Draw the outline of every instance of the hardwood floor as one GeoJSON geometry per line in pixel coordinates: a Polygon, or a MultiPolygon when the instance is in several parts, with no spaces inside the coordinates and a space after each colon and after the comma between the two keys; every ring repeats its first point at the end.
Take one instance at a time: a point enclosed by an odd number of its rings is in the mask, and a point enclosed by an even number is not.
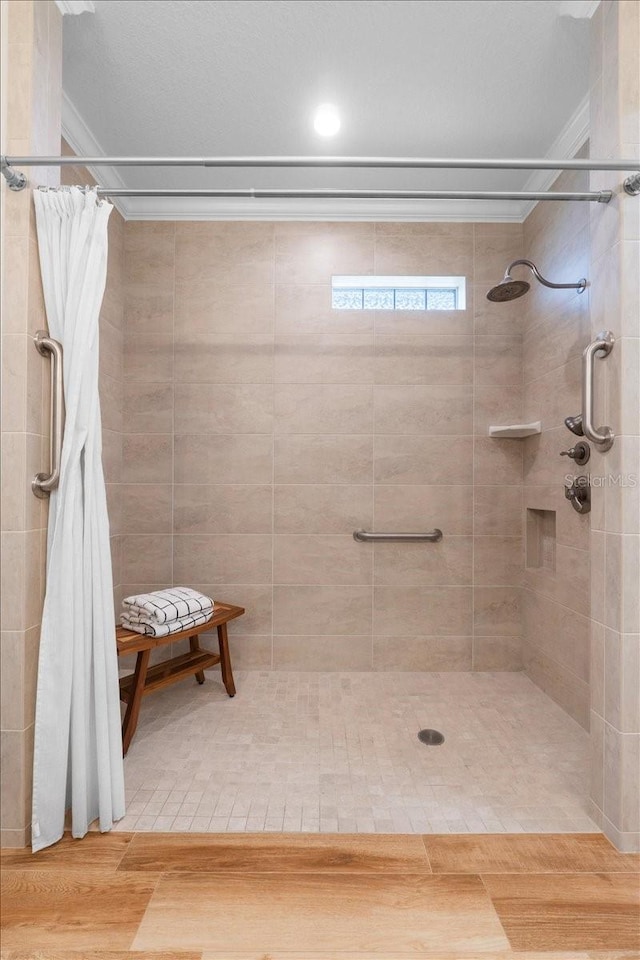
{"type": "Polygon", "coordinates": [[[287,960],[422,960],[636,960],[640,957],[639,856],[619,854],[601,835],[468,835],[448,836],[281,834],[115,834],[90,834],[81,842],[65,837],[59,844],[34,856],[26,851],[2,851],[2,960],[287,960]]]}

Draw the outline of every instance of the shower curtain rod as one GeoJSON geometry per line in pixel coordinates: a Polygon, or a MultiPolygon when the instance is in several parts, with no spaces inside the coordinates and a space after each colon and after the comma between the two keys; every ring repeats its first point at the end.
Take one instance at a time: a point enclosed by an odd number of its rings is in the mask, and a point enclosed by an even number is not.
{"type": "Polygon", "coordinates": [[[405,168],[493,169],[568,170],[609,170],[632,171],[638,169],[638,161],[625,159],[531,159],[527,158],[507,159],[380,157],[302,156],[280,156],[142,157],[10,156],[4,156],[3,163],[10,167],[17,165],[34,166],[92,165],[107,166],[191,166],[214,167],[320,167],[405,168]]]}
{"type": "Polygon", "coordinates": [[[109,197],[184,197],[244,198],[255,199],[267,198],[320,199],[368,199],[417,200],[478,200],[585,201],[608,203],[612,197],[612,191],[585,192],[477,191],[411,191],[367,190],[311,189],[274,189],[248,188],[226,189],[204,188],[200,189],[162,188],[117,188],[97,187],[98,196],[109,197]]]}

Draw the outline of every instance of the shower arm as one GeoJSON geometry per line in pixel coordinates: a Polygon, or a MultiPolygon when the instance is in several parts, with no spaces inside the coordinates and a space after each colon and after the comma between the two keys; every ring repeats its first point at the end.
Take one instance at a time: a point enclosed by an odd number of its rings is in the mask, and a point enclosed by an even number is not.
{"type": "Polygon", "coordinates": [[[581,294],[587,286],[587,281],[584,277],[576,283],[556,283],[549,281],[543,277],[536,266],[531,260],[524,259],[518,259],[509,264],[505,273],[504,281],[511,279],[511,272],[512,268],[518,265],[523,265],[529,268],[539,282],[549,288],[556,289],[577,289],[581,294]]]}

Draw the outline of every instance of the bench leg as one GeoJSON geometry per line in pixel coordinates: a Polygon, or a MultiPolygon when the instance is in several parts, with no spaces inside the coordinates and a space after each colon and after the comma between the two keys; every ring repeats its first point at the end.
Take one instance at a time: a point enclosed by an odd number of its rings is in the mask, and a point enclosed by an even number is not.
{"type": "Polygon", "coordinates": [[[122,728],[123,748],[123,757],[127,754],[129,747],[137,726],[141,703],[145,682],[150,654],[150,648],[138,652],[133,678],[133,683],[128,701],[122,728]]]}
{"type": "Polygon", "coordinates": [[[229,651],[227,629],[226,624],[220,624],[217,628],[221,665],[222,678],[227,692],[230,697],[234,696],[236,692],[233,678],[229,651]]]}
{"type": "MultiPolygon", "coordinates": [[[[201,649],[199,643],[199,638],[197,634],[193,636],[189,637],[190,649],[191,652],[197,652],[201,649]]],[[[205,681],[205,675],[204,671],[196,671],[195,676],[197,681],[201,686],[205,681]]]]}

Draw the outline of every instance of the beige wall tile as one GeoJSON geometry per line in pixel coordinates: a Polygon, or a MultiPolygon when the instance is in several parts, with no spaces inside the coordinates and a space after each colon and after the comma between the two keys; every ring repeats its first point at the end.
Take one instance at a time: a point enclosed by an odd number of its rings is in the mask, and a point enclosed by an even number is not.
{"type": "MultiPolygon", "coordinates": [[[[394,236],[377,235],[375,245],[375,272],[382,275],[448,275],[473,277],[473,237],[451,237],[398,235],[394,236]]],[[[361,273],[369,271],[345,270],[344,273],[361,273]]]]}
{"type": "Polygon", "coordinates": [[[473,314],[473,289],[467,282],[466,289],[466,306],[465,310],[446,311],[442,310],[428,311],[376,311],[374,321],[374,329],[376,336],[409,337],[429,337],[472,336],[474,323],[473,314]]]}
{"type": "Polygon", "coordinates": [[[490,536],[475,536],[474,541],[474,584],[491,586],[504,585],[520,586],[523,578],[523,565],[524,559],[522,538],[518,537],[490,536]]]}
{"type": "Polygon", "coordinates": [[[496,384],[476,384],[474,388],[474,434],[486,437],[490,425],[502,425],[522,422],[523,410],[523,404],[522,387],[514,384],[508,385],[496,384]]]}
{"type": "Polygon", "coordinates": [[[511,384],[519,386],[522,380],[522,340],[516,336],[484,336],[477,338],[475,346],[475,375],[477,384],[511,384]]]}
{"type": "Polygon", "coordinates": [[[602,664],[604,681],[604,717],[609,725],[623,733],[635,733],[640,727],[640,700],[638,678],[640,674],[640,636],[636,634],[621,634],[605,628],[604,633],[603,649],[604,663],[602,664]]]}
{"type": "Polygon", "coordinates": [[[477,671],[517,671],[522,669],[522,642],[520,636],[512,637],[498,636],[494,637],[475,636],[473,644],[473,669],[477,671]]]}
{"type": "Polygon", "coordinates": [[[245,636],[272,636],[272,586],[271,582],[263,584],[247,583],[206,583],[195,581],[189,581],[193,587],[216,601],[228,603],[245,608],[245,614],[240,618],[229,623],[228,628],[229,636],[234,637],[236,633],[245,636]]]}
{"type": "Polygon", "coordinates": [[[368,586],[315,586],[298,585],[294,586],[276,585],[273,590],[274,610],[274,635],[337,636],[347,636],[367,635],[371,633],[372,613],[372,588],[368,586]]]}
{"type": "Polygon", "coordinates": [[[26,428],[27,378],[27,338],[23,335],[6,335],[2,335],[2,379],[1,392],[2,402],[1,407],[3,430],[9,432],[24,432],[26,428]]]}
{"type": "Polygon", "coordinates": [[[168,535],[126,535],[121,538],[122,546],[122,575],[123,583],[130,583],[153,582],[162,583],[166,586],[170,585],[172,580],[172,538],[168,535]]]}
{"type": "Polygon", "coordinates": [[[359,311],[342,311],[331,309],[331,286],[330,279],[323,283],[275,283],[275,328],[278,336],[297,335],[365,335],[373,332],[374,312],[365,310],[359,311]]]}
{"type": "Polygon", "coordinates": [[[265,484],[176,484],[173,489],[174,530],[176,534],[245,534],[272,533],[272,485],[265,484]]]}
{"type": "Polygon", "coordinates": [[[274,467],[274,482],[287,484],[304,483],[314,484],[335,483],[357,484],[370,483],[373,478],[373,438],[369,435],[342,436],[318,435],[303,435],[281,436],[275,438],[274,467]]]}
{"type": "Polygon", "coordinates": [[[253,283],[270,283],[273,279],[274,250],[273,235],[273,224],[264,222],[178,222],[176,226],[175,275],[177,282],[201,281],[218,281],[230,284],[243,284],[249,272],[253,283]]]}
{"type": "Polygon", "coordinates": [[[267,281],[261,281],[251,273],[251,281],[234,283],[231,279],[223,277],[219,279],[207,278],[197,281],[177,282],[175,289],[175,334],[178,341],[189,335],[267,335],[273,332],[274,322],[274,308],[273,285],[267,281]]]}
{"type": "Polygon", "coordinates": [[[230,653],[233,670],[272,670],[272,634],[261,636],[246,636],[234,632],[230,637],[230,653]]]}
{"type": "Polygon", "coordinates": [[[126,534],[167,534],[172,532],[172,488],[170,484],[122,484],[120,488],[120,494],[122,502],[122,532],[126,534]]]}
{"type": "Polygon", "coordinates": [[[279,434],[372,434],[373,425],[372,387],[365,385],[331,384],[276,384],[274,394],[275,432],[279,434]]]}
{"type": "Polygon", "coordinates": [[[2,433],[2,464],[11,465],[11,469],[3,470],[1,489],[1,507],[2,529],[6,531],[20,531],[25,529],[26,487],[25,479],[27,468],[26,464],[27,454],[27,435],[22,433],[2,433]]]}
{"type": "Polygon", "coordinates": [[[0,567],[2,588],[0,592],[1,618],[3,630],[14,631],[21,631],[26,627],[25,618],[25,595],[28,588],[33,590],[33,585],[26,582],[25,565],[26,534],[20,531],[13,532],[3,532],[1,536],[1,548],[0,567]]]}
{"type": "Polygon", "coordinates": [[[174,303],[173,290],[168,291],[158,290],[156,283],[129,283],[126,288],[124,304],[124,317],[125,327],[129,335],[161,336],[173,334],[174,312],[174,303]]]}
{"type": "Polygon", "coordinates": [[[469,453],[469,440],[462,437],[448,437],[445,441],[440,437],[378,435],[375,442],[374,477],[377,484],[470,484],[472,479],[472,463],[469,453]]]}
{"type": "Polygon", "coordinates": [[[578,613],[537,592],[526,589],[522,593],[524,634],[531,646],[537,648],[553,658],[580,680],[589,682],[590,660],[590,628],[588,612],[578,613]],[[563,642],[557,641],[560,636],[563,642]]]}
{"type": "Polygon", "coordinates": [[[31,769],[27,767],[28,739],[32,739],[32,731],[3,731],[0,735],[1,759],[3,774],[1,786],[1,794],[0,813],[2,828],[12,830],[23,828],[30,821],[27,807],[30,791],[31,769]]]}
{"type": "MultiPolygon", "coordinates": [[[[476,230],[476,235],[474,265],[474,280],[476,284],[487,284],[491,286],[499,282],[503,277],[507,267],[511,262],[522,255],[523,239],[521,229],[509,232],[501,225],[494,233],[476,230]]],[[[515,276],[529,276],[528,271],[524,272],[522,268],[514,268],[515,276]]]]}
{"type": "Polygon", "coordinates": [[[318,226],[308,233],[287,233],[276,228],[275,262],[275,276],[277,284],[329,284],[333,275],[361,275],[372,274],[374,270],[373,249],[373,228],[369,231],[353,230],[350,224],[344,224],[345,229],[336,232],[331,224],[328,229],[318,226]]]}
{"type": "Polygon", "coordinates": [[[274,375],[274,347],[272,337],[255,335],[207,334],[191,333],[175,341],[175,382],[244,383],[272,383],[274,375]]]}
{"type": "Polygon", "coordinates": [[[192,433],[226,434],[251,433],[271,433],[273,426],[273,388],[266,384],[210,384],[175,383],[175,434],[192,433]]]}
{"type": "Polygon", "coordinates": [[[552,699],[557,703],[583,727],[589,730],[590,698],[588,683],[582,681],[551,658],[542,653],[523,640],[523,663],[528,676],[552,699]]]}
{"type": "Polygon", "coordinates": [[[191,483],[201,480],[232,484],[251,483],[271,483],[273,467],[273,437],[268,435],[237,435],[187,434],[175,436],[175,484],[191,483]]]}
{"type": "Polygon", "coordinates": [[[472,618],[471,589],[467,587],[445,586],[427,588],[408,586],[376,586],[374,590],[374,633],[381,636],[401,636],[415,634],[441,636],[471,636],[472,618]]]}
{"type": "Polygon", "coordinates": [[[148,333],[142,334],[131,334],[127,331],[124,352],[124,379],[139,382],[164,382],[173,380],[173,363],[174,345],[172,335],[154,333],[152,337],[148,333]]]}
{"type": "Polygon", "coordinates": [[[124,236],[125,240],[125,275],[127,284],[153,284],[157,292],[163,289],[170,290],[173,285],[174,262],[175,224],[170,222],[150,221],[128,221],[125,226],[124,236]]]}
{"type": "Polygon", "coordinates": [[[332,484],[275,484],[274,489],[274,532],[278,534],[344,534],[357,529],[371,529],[373,522],[373,485],[332,484]]]}
{"type": "Polygon", "coordinates": [[[379,384],[471,384],[473,379],[473,338],[469,336],[401,336],[397,335],[375,336],[375,382],[379,384]]]}
{"type": "Polygon", "coordinates": [[[477,437],[474,444],[474,482],[483,485],[497,484],[502,485],[513,485],[522,483],[523,475],[523,448],[521,443],[517,440],[482,437],[477,437]]]}
{"type": "Polygon", "coordinates": [[[372,662],[372,641],[370,635],[360,636],[293,636],[273,635],[273,665],[276,670],[330,671],[370,671],[372,662]]]}
{"type": "MultiPolygon", "coordinates": [[[[500,277],[497,277],[493,280],[473,286],[474,306],[474,331],[476,335],[495,335],[512,336],[521,334],[524,326],[524,317],[526,309],[521,299],[508,302],[496,303],[488,300],[486,295],[490,287],[499,281],[500,277]]],[[[503,271],[509,264],[505,263],[503,271]]]]}
{"type": "Polygon", "coordinates": [[[168,434],[173,430],[174,403],[174,389],[172,383],[150,383],[134,381],[124,383],[121,387],[124,413],[123,422],[124,433],[132,434],[168,434]]]}
{"type": "Polygon", "coordinates": [[[373,404],[376,432],[384,434],[433,436],[438,435],[468,435],[472,433],[472,390],[470,386],[436,385],[432,386],[394,385],[375,385],[373,395],[373,404]]]}
{"type": "Polygon", "coordinates": [[[168,434],[130,434],[122,437],[122,483],[171,483],[173,479],[173,437],[168,434]]]}
{"type": "Polygon", "coordinates": [[[472,537],[448,536],[436,544],[429,543],[413,544],[381,543],[375,544],[374,583],[382,585],[396,584],[402,586],[459,585],[470,584],[472,580],[472,560],[473,544],[472,537]]]}
{"type": "Polygon", "coordinates": [[[465,671],[472,669],[472,637],[392,636],[373,636],[373,669],[381,671],[465,671]]]}
{"type": "Polygon", "coordinates": [[[363,384],[372,383],[374,378],[374,353],[372,336],[341,334],[332,335],[280,336],[276,338],[274,377],[276,383],[302,384],[306,383],[341,384],[363,384]]]}
{"type": "Polygon", "coordinates": [[[357,543],[351,535],[334,536],[330,535],[275,535],[273,542],[273,581],[277,584],[320,584],[324,585],[371,584],[373,571],[373,547],[369,544],[357,543]]]}
{"type": "Polygon", "coordinates": [[[377,485],[374,492],[375,516],[375,528],[383,532],[404,531],[419,531],[425,529],[441,528],[446,536],[466,535],[473,532],[472,506],[473,502],[473,487],[460,485],[444,486],[401,485],[377,485]]]}
{"type": "Polygon", "coordinates": [[[271,537],[266,535],[178,535],[173,538],[174,581],[188,583],[197,579],[212,583],[272,583],[272,550],[271,537]]]}
{"type": "Polygon", "coordinates": [[[0,713],[2,730],[21,730],[25,727],[23,685],[25,645],[25,633],[21,631],[7,631],[3,630],[0,636],[0,713]]]}
{"type": "Polygon", "coordinates": [[[122,382],[102,373],[99,377],[99,389],[102,424],[105,429],[118,433],[122,433],[123,425],[122,392],[122,382]]]}
{"type": "Polygon", "coordinates": [[[522,531],[522,489],[520,485],[508,486],[499,486],[476,486],[474,490],[474,531],[477,536],[520,536],[522,531]]]}
{"type": "Polygon", "coordinates": [[[520,635],[522,626],[521,607],[521,592],[519,587],[505,586],[495,586],[491,587],[475,586],[473,602],[474,610],[474,636],[504,636],[511,637],[520,635]]]}

